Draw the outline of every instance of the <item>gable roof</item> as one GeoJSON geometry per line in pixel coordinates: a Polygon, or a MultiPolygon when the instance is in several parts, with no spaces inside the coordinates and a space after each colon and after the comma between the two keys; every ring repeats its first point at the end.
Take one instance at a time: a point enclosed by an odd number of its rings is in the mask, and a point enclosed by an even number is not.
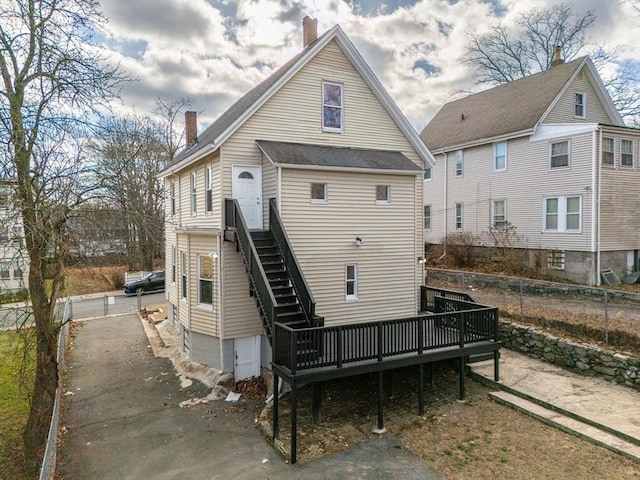
{"type": "Polygon", "coordinates": [[[219,147],[227,139],[256,111],[305,65],[319,53],[330,41],[335,40],[354,67],[425,163],[435,164],[434,158],[420,139],[417,133],[395,103],[339,25],[335,25],[267,78],[245,94],[198,136],[197,143],[189,149],[181,152],[160,172],[160,176],[164,176],[197,160],[219,147]]]}
{"type": "Polygon", "coordinates": [[[516,134],[529,134],[543,121],[549,111],[557,102],[578,72],[585,66],[588,70],[599,98],[613,122],[623,123],[589,57],[582,57],[573,61],[561,64],[544,71],[469,96],[446,104],[441,109],[419,135],[431,151],[458,148],[469,144],[516,134]]]}
{"type": "Polygon", "coordinates": [[[405,156],[402,152],[358,148],[342,147],[258,140],[257,145],[266,156],[274,165],[295,168],[328,169],[341,169],[357,171],[403,174],[422,174],[423,170],[405,156]]]}

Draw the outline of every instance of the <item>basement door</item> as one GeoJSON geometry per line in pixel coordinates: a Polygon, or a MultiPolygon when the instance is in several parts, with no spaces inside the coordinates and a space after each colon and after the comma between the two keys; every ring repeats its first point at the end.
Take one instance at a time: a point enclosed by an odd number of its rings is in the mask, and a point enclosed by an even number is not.
{"type": "Polygon", "coordinates": [[[235,366],[234,370],[235,380],[237,381],[260,375],[260,336],[251,336],[253,337],[236,338],[234,346],[235,352],[235,366]]]}
{"type": "Polygon", "coordinates": [[[246,224],[249,229],[263,229],[262,208],[262,191],[261,170],[261,166],[242,166],[234,165],[232,168],[233,180],[232,184],[233,198],[237,199],[244,217],[246,224]]]}

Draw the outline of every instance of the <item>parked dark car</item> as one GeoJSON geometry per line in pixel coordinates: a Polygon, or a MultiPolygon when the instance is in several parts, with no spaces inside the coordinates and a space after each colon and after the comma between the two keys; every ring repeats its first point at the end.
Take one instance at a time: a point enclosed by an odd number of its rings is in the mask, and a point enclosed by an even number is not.
{"type": "Polygon", "coordinates": [[[165,289],[165,271],[155,271],[146,275],[142,278],[138,280],[127,282],[124,286],[124,293],[128,295],[136,294],[139,290],[142,293],[150,291],[159,291],[165,289]]]}

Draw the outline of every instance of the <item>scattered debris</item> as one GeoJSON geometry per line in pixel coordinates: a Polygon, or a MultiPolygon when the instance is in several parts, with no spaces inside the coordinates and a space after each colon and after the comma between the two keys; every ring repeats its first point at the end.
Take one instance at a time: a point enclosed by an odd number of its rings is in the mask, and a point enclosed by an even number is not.
{"type": "Polygon", "coordinates": [[[225,401],[230,402],[236,402],[240,399],[241,395],[241,393],[238,393],[230,391],[227,396],[225,400],[225,401]]]}

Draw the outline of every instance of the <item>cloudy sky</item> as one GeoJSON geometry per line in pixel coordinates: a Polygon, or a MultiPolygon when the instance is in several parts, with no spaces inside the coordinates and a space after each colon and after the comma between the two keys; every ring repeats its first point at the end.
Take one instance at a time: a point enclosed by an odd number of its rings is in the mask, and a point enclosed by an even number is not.
{"type": "MultiPolygon", "coordinates": [[[[498,20],[509,25],[522,11],[562,3],[558,0],[203,0],[101,0],[102,9],[109,20],[110,34],[104,42],[124,69],[139,80],[124,87],[122,109],[135,108],[140,114],[150,111],[157,96],[172,99],[187,97],[193,100],[191,108],[199,112],[200,128],[204,128],[238,98],[302,48],[302,18],[306,15],[317,18],[319,35],[338,23],[347,34],[416,129],[421,129],[441,106],[461,91],[478,90],[471,73],[458,61],[471,31],[483,32],[498,20]]],[[[593,8],[598,18],[588,35],[593,42],[607,47],[622,46],[622,58],[634,59],[640,66],[640,18],[625,0],[567,0],[581,13],[593,8]]]]}

